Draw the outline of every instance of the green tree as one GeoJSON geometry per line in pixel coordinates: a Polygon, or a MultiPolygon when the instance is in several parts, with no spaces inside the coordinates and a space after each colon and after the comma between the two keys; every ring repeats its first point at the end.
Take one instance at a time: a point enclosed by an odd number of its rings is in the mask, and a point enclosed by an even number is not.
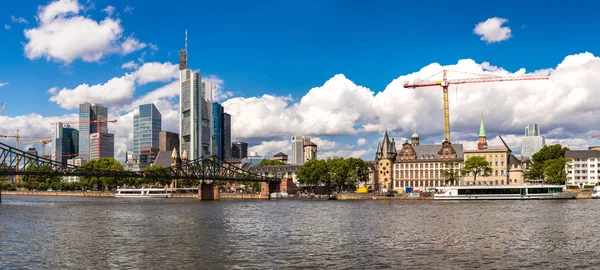
{"type": "Polygon", "coordinates": [[[286,165],[283,161],[279,160],[271,159],[263,159],[255,166],[277,166],[286,165]]]}
{"type": "Polygon", "coordinates": [[[346,161],[349,172],[348,178],[346,182],[346,185],[355,187],[359,182],[368,182],[369,178],[369,171],[368,162],[364,161],[359,158],[352,158],[352,157],[345,160],[346,161]]]}
{"type": "Polygon", "coordinates": [[[448,184],[453,184],[458,183],[460,175],[460,171],[458,171],[460,163],[455,159],[451,160],[445,161],[443,163],[445,168],[442,172],[443,177],[445,178],[445,182],[448,184]]]}
{"type": "Polygon", "coordinates": [[[565,170],[566,165],[570,160],[567,158],[561,157],[563,158],[557,158],[548,160],[544,162],[543,170],[544,178],[548,183],[557,184],[561,184],[561,185],[565,183],[567,178],[567,174],[565,170]]]}
{"type": "Polygon", "coordinates": [[[327,159],[326,164],[330,175],[329,179],[333,184],[337,186],[338,192],[344,186],[348,183],[350,176],[351,171],[349,162],[342,157],[334,159],[328,160],[327,159]]]}
{"type": "Polygon", "coordinates": [[[6,190],[10,188],[11,186],[11,185],[6,177],[2,176],[0,176],[0,190],[6,190]]]}
{"type": "MultiPolygon", "coordinates": [[[[547,164],[547,161],[564,158],[565,151],[570,150],[566,147],[562,147],[559,143],[554,145],[548,146],[546,145],[536,153],[533,155],[524,174],[524,178],[529,180],[533,180],[544,179],[547,177],[546,172],[546,165],[551,164],[555,165],[559,163],[552,162],[547,164]]],[[[560,178],[560,172],[556,171],[557,174],[551,175],[552,179],[556,179],[560,178]]],[[[564,171],[564,165],[563,168],[564,171]]]]}
{"type": "Polygon", "coordinates": [[[152,165],[143,169],[145,173],[146,171],[147,179],[150,180],[145,182],[150,183],[150,181],[152,181],[154,185],[155,184],[163,186],[170,185],[172,181],[170,178],[170,169],[162,167],[161,165],[152,165]]]}
{"type": "MultiPolygon", "coordinates": [[[[125,179],[119,177],[107,176],[96,176],[92,177],[81,177],[80,179],[82,186],[87,188],[101,190],[105,189],[108,190],[114,190],[116,186],[123,183],[125,179]]],[[[117,161],[113,158],[102,158],[98,160],[93,160],[89,161],[82,166],[83,168],[97,170],[106,171],[121,172],[125,171],[124,167],[117,161]]]]}
{"type": "Polygon", "coordinates": [[[53,170],[51,166],[47,164],[39,164],[41,165],[34,164],[30,164],[25,168],[25,172],[34,173],[34,175],[26,175],[22,178],[26,188],[31,189],[36,189],[44,190],[48,188],[60,188],[61,176],[51,176],[53,170]]]}
{"type": "Polygon", "coordinates": [[[469,158],[464,162],[464,166],[462,170],[461,171],[463,175],[467,175],[469,173],[473,173],[474,179],[475,182],[476,180],[477,175],[487,176],[491,175],[493,169],[489,166],[489,162],[482,156],[474,156],[469,158]]]}
{"type": "Polygon", "coordinates": [[[298,170],[297,175],[299,181],[309,186],[316,186],[320,184],[324,184],[330,182],[330,176],[326,161],[322,160],[312,159],[304,163],[304,165],[298,170]]]}

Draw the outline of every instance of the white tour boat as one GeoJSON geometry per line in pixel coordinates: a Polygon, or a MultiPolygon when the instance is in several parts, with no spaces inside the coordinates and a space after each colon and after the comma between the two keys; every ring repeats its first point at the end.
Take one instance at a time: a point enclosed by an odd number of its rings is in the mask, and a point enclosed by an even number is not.
{"type": "Polygon", "coordinates": [[[594,186],[592,197],[594,199],[600,199],[600,186],[596,185],[597,186],[594,186]]]}
{"type": "Polygon", "coordinates": [[[565,187],[561,185],[532,184],[530,185],[509,185],[487,186],[450,186],[438,187],[438,190],[442,192],[434,195],[434,200],[514,200],[545,199],[575,199],[577,195],[577,192],[565,191],[565,187]]]}
{"type": "Polygon", "coordinates": [[[171,196],[171,193],[168,193],[166,189],[162,188],[121,188],[123,189],[117,189],[115,196],[116,197],[130,198],[128,197],[136,198],[167,198],[171,196]]]}

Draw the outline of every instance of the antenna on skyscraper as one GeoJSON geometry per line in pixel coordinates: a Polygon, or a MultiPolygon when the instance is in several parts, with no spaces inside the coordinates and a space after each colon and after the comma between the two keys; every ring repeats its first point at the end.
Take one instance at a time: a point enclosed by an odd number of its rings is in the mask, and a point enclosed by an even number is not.
{"type": "Polygon", "coordinates": [[[188,32],[186,28],[185,35],[185,50],[187,53],[188,49],[188,32]]]}

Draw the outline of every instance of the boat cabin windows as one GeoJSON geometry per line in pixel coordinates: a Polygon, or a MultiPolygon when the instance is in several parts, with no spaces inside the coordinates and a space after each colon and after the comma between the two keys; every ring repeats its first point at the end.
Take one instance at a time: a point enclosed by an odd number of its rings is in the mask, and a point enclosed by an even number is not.
{"type": "Polygon", "coordinates": [[[458,189],[458,195],[483,195],[502,194],[521,194],[521,190],[517,188],[506,188],[502,189],[458,189]]]}

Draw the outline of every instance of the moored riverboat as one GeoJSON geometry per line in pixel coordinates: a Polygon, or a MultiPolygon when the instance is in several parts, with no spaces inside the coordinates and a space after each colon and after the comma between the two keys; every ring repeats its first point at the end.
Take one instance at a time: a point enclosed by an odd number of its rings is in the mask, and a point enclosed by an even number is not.
{"type": "Polygon", "coordinates": [[[561,185],[550,185],[540,184],[538,185],[509,185],[487,186],[446,186],[437,188],[440,193],[434,195],[434,200],[519,200],[542,199],[575,199],[578,193],[565,190],[565,187],[561,185]]]}
{"type": "Polygon", "coordinates": [[[117,189],[117,192],[115,193],[115,197],[128,198],[167,198],[171,196],[171,194],[167,192],[167,190],[163,188],[125,188],[121,189],[117,189]]]}

